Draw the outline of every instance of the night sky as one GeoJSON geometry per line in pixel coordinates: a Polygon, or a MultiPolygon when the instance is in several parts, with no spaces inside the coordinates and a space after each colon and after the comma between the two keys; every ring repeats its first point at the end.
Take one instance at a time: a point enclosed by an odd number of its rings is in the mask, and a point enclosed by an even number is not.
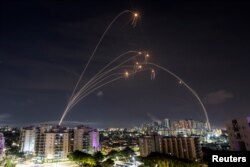
{"type": "MultiPolygon", "coordinates": [[[[213,127],[217,126],[223,127],[226,121],[231,119],[250,115],[250,79],[249,75],[250,69],[249,61],[250,49],[250,3],[235,1],[206,1],[202,2],[194,1],[181,1],[177,2],[165,1],[142,1],[136,0],[124,1],[92,1],[13,1],[3,0],[0,5],[0,124],[18,125],[59,120],[80,74],[82,70],[104,30],[116,15],[126,9],[139,12],[140,18],[136,27],[131,26],[131,16],[127,13],[117,20],[105,37],[87,71],[86,80],[107,63],[123,52],[130,50],[148,50],[151,56],[150,60],[163,66],[174,72],[190,85],[200,96],[206,107],[213,127]]],[[[80,103],[67,115],[65,120],[85,122],[97,127],[129,127],[151,121],[149,115],[159,119],[168,118],[172,120],[189,118],[205,121],[205,117],[198,102],[191,93],[174,78],[161,70],[156,69],[156,80],[150,80],[150,74],[146,72],[126,80],[122,79],[93,93],[80,103]]]]}

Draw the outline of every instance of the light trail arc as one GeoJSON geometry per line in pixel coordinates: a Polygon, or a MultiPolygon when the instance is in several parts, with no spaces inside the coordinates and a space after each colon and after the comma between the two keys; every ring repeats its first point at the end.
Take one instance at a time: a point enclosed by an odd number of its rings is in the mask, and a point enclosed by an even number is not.
{"type": "Polygon", "coordinates": [[[171,71],[164,67],[160,65],[150,62],[146,63],[150,65],[151,65],[160,69],[168,73],[177,79],[180,83],[181,84],[185,86],[196,98],[200,104],[204,113],[206,121],[208,128],[209,131],[211,131],[211,127],[209,119],[206,108],[205,107],[199,96],[194,89],[189,86],[186,82],[177,75],[171,71]]]}
{"type": "Polygon", "coordinates": [[[126,13],[128,13],[135,14],[131,11],[129,10],[125,10],[123,11],[116,16],[107,27],[99,40],[92,53],[87,62],[87,63],[84,68],[74,88],[72,94],[70,98],[70,100],[72,99],[77,89],[77,88],[81,81],[89,65],[97,50],[103,39],[107,33],[108,31],[116,20],[121,16],[126,13]]]}

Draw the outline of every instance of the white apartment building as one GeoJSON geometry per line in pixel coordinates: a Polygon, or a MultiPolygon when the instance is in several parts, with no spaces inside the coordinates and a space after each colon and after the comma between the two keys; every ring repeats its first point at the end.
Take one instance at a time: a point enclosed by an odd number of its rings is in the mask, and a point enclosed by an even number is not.
{"type": "Polygon", "coordinates": [[[21,152],[24,152],[26,154],[34,154],[35,152],[35,143],[36,131],[35,127],[31,127],[33,126],[29,127],[26,127],[21,129],[21,152]]]}

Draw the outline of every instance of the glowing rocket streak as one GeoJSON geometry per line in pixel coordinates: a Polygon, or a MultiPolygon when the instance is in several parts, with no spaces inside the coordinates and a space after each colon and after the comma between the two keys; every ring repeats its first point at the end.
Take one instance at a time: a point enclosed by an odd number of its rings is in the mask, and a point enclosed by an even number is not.
{"type": "Polygon", "coordinates": [[[202,108],[205,116],[209,131],[211,131],[211,128],[209,118],[205,107],[203,103],[197,93],[185,82],[178,76],[172,72],[165,68],[159,65],[154,63],[148,62],[148,64],[152,65],[158,68],[163,70],[173,76],[178,80],[180,84],[184,85],[189,91],[191,91],[192,94],[196,97],[202,108]]]}
{"type": "Polygon", "coordinates": [[[88,84],[85,84],[77,93],[70,101],[67,106],[60,120],[60,124],[61,123],[66,115],[70,110],[72,108],[71,105],[73,105],[77,102],[74,101],[80,101],[77,99],[81,98],[82,95],[87,88],[88,90],[88,87],[93,85],[96,82],[107,74],[115,70],[116,69],[117,69],[122,65],[128,62],[134,58],[134,57],[139,56],[137,55],[139,54],[135,55],[127,59],[118,65],[109,70],[108,70],[104,72],[98,77],[94,80],[88,84]]]}
{"type": "Polygon", "coordinates": [[[147,64],[149,56],[149,54],[146,54],[145,57],[144,64],[147,64]]]}
{"type": "Polygon", "coordinates": [[[97,82],[91,85],[92,86],[86,89],[76,98],[72,101],[67,110],[67,114],[77,103],[78,102],[83,98],[81,97],[85,96],[86,93],[88,93],[88,91],[92,91],[90,90],[94,88],[107,79],[113,76],[124,74],[125,73],[115,73],[111,74],[103,78],[97,82]]]}
{"type": "Polygon", "coordinates": [[[155,71],[153,68],[151,71],[151,80],[154,80],[155,78],[155,74],[156,76],[155,71]]]}
{"type": "MultiPolygon", "coordinates": [[[[76,104],[88,95],[99,88],[104,86],[115,81],[120,79],[124,77],[125,76],[120,76],[107,82],[95,88],[87,93],[83,96],[82,96],[78,99],[75,101],[74,105],[76,104]]],[[[73,106],[70,106],[69,108],[70,110],[73,106]]],[[[65,112],[65,115],[62,117],[64,118],[66,114],[65,112]]]]}
{"type": "Polygon", "coordinates": [[[125,78],[127,79],[129,76],[129,72],[127,70],[125,73],[125,78]]]}
{"type": "MultiPolygon", "coordinates": [[[[116,20],[122,15],[126,13],[130,13],[133,14],[133,21],[132,23],[135,27],[136,21],[137,16],[138,18],[138,14],[136,13],[131,12],[133,11],[128,10],[124,10],[124,11],[120,13],[113,19],[104,32],[98,42],[89,59],[80,76],[74,88],[70,98],[69,101],[70,102],[74,96],[79,84],[80,84],[81,81],[83,76],[85,73],[87,69],[89,64],[94,56],[94,55],[96,52],[100,44],[108,31],[116,20]]],[[[59,122],[59,126],[61,124],[63,119],[62,118],[59,122]]],[[[63,115],[65,115],[64,113],[63,115]]]]}
{"type": "MultiPolygon", "coordinates": [[[[128,51],[120,55],[114,59],[103,68],[96,74],[82,87],[80,91],[90,84],[90,83],[98,77],[99,77],[101,73],[116,61],[122,57],[130,53],[141,53],[137,51],[128,51]]],[[[132,57],[138,56],[138,54],[134,56],[132,57]]]]}
{"type": "MultiPolygon", "coordinates": [[[[106,71],[102,73],[96,78],[91,82],[86,83],[70,100],[60,120],[59,125],[61,124],[63,120],[66,115],[71,109],[72,108],[71,105],[75,105],[75,103],[79,102],[78,98],[82,99],[81,97],[85,89],[89,87],[89,85],[95,82],[99,79],[103,77],[110,72],[111,72],[118,68],[124,64],[130,61],[135,57],[141,54],[142,53],[138,52],[135,53],[139,53],[138,54],[131,57],[125,60],[116,66],[111,69],[106,71]]],[[[120,57],[125,54],[123,54],[118,57],[120,57]]],[[[108,67],[106,66],[105,66],[104,69],[108,67]]],[[[102,69],[100,72],[101,72],[104,70],[102,69]]],[[[111,63],[110,63],[108,64],[113,64],[111,63]]],[[[141,67],[140,70],[142,67],[141,65],[141,67]]],[[[112,62],[114,62],[113,60],[112,62]]]]}
{"type": "Polygon", "coordinates": [[[135,27],[137,22],[138,17],[139,17],[138,13],[134,13],[133,17],[134,15],[132,22],[133,27],[135,27]]]}
{"type": "MultiPolygon", "coordinates": [[[[80,101],[91,93],[100,88],[106,85],[116,81],[120,79],[124,78],[124,73],[120,73],[123,75],[121,76],[120,76],[111,80],[108,81],[96,87],[88,92],[87,92],[82,96],[78,99],[77,99],[73,105],[73,106],[71,106],[70,105],[69,110],[73,108],[72,107],[78,103],[80,101]]],[[[138,71],[133,74],[140,72],[145,71],[150,69],[144,69],[139,71],[138,71]]],[[[64,113],[62,118],[63,118],[65,117],[67,113],[66,112],[64,113]]]]}
{"type": "Polygon", "coordinates": [[[109,73],[113,71],[121,66],[126,63],[133,59],[134,57],[139,56],[137,55],[139,54],[135,55],[127,59],[121,63],[114,67],[109,70],[106,71],[100,74],[99,77],[97,74],[97,78],[96,78],[90,82],[90,81],[83,86],[75,95],[70,101],[69,103],[70,103],[76,99],[78,95],[79,97],[80,95],[84,89],[94,82],[99,81],[97,80],[109,73]]]}
{"type": "MultiPolygon", "coordinates": [[[[135,55],[125,60],[116,66],[102,73],[96,78],[90,82],[86,83],[75,95],[68,104],[68,105],[65,110],[64,112],[68,113],[69,112],[71,108],[70,106],[75,103],[76,99],[78,101],[77,99],[82,96],[83,93],[84,95],[84,91],[94,84],[100,79],[103,79],[101,78],[106,76],[105,75],[117,69],[123,65],[124,64],[130,61],[135,57],[139,55],[138,53],[137,55],[135,55]]],[[[137,69],[142,69],[142,68],[141,64],[140,67],[137,69]]],[[[63,118],[60,119],[63,120],[63,118]]],[[[131,65],[130,67],[132,67],[131,65]]],[[[106,68],[105,66],[104,68],[106,68]]]]}
{"type": "Polygon", "coordinates": [[[80,94],[76,94],[71,102],[70,104],[69,102],[69,106],[76,100],[83,95],[84,95],[84,93],[90,89],[91,89],[97,85],[102,82],[106,79],[112,76],[120,74],[124,74],[126,78],[126,75],[128,75],[128,72],[124,73],[113,73],[107,76],[105,75],[115,70],[116,69],[120,70],[121,69],[130,67],[134,67],[130,65],[126,65],[119,67],[121,68],[117,68],[121,65],[125,63],[121,63],[121,64],[113,68],[108,71],[107,70],[104,75],[103,73],[99,78],[95,78],[97,79],[95,80],[90,84],[88,86],[81,90],[81,92],[77,92],[80,94]]]}
{"type": "MultiPolygon", "coordinates": [[[[135,18],[136,16],[137,18],[138,14],[134,13],[133,12],[129,10],[126,10],[120,13],[113,19],[104,32],[98,42],[89,59],[87,63],[76,84],[76,86],[75,86],[71,96],[70,100],[72,99],[77,89],[78,85],[79,85],[81,80],[87,69],[89,64],[97,50],[100,44],[108,31],[116,20],[122,15],[126,13],[130,13],[134,15],[135,18]]],[[[60,126],[61,122],[61,120],[59,123],[60,126]]]]}

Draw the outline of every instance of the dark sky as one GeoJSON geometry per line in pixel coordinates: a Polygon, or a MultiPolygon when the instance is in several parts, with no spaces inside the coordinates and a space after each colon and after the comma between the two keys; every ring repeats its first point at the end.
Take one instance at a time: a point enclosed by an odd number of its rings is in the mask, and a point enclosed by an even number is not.
{"type": "MultiPolygon", "coordinates": [[[[1,1],[0,9],[0,124],[26,124],[39,122],[59,120],[70,96],[77,79],[104,30],[117,14],[126,9],[140,11],[140,20],[135,28],[130,24],[131,16],[127,14],[122,15],[113,25],[105,37],[88,69],[84,80],[89,79],[91,75],[118,55],[128,50],[146,50],[150,52],[151,60],[173,71],[189,84],[201,97],[208,111],[212,126],[223,126],[227,120],[239,117],[244,117],[250,114],[249,60],[250,48],[250,3],[237,1],[200,1],[142,1],[138,0],[122,1],[92,1],[10,1],[1,1]]],[[[159,119],[168,118],[172,120],[190,118],[197,120],[205,120],[202,110],[198,102],[186,88],[178,84],[177,80],[156,68],[156,79],[151,81],[149,73],[141,73],[127,80],[123,79],[100,89],[83,100],[67,115],[65,120],[95,123],[98,127],[128,127],[150,121],[148,113],[159,119]]]]}

